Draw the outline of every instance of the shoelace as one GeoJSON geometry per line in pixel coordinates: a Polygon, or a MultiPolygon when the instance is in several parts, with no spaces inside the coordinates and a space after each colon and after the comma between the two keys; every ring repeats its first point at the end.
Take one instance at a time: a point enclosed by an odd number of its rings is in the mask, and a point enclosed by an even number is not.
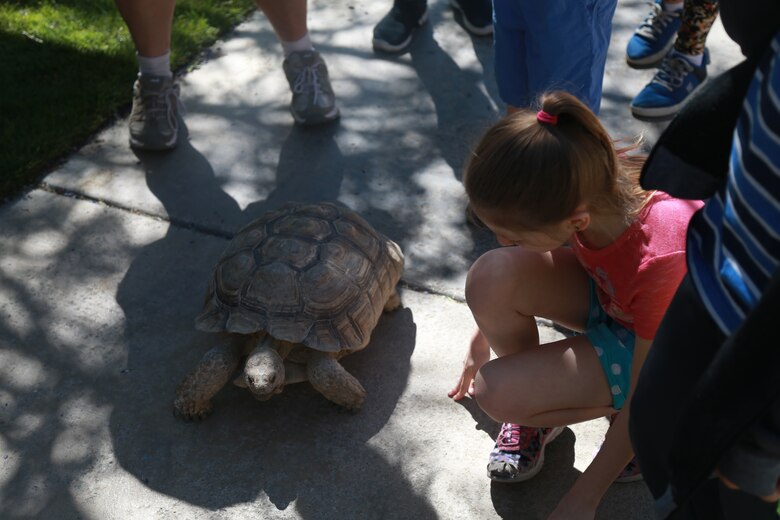
{"type": "Polygon", "coordinates": [[[304,67],[300,72],[296,78],[293,87],[293,92],[297,94],[301,94],[305,92],[307,85],[312,85],[314,94],[312,102],[312,105],[317,106],[319,101],[321,89],[320,80],[318,70],[318,64],[313,64],[304,67]]]}
{"type": "Polygon", "coordinates": [[[171,84],[171,85],[156,92],[149,93],[145,93],[145,113],[148,117],[152,117],[159,113],[164,113],[171,127],[176,129],[178,125],[174,104],[181,114],[186,115],[186,109],[180,97],[180,88],[178,84],[171,84]],[[176,101],[171,104],[171,98],[176,101]]]}
{"type": "Polygon", "coordinates": [[[528,446],[533,440],[537,432],[537,428],[528,427],[510,423],[504,423],[497,439],[497,445],[499,449],[504,449],[508,448],[517,449],[522,449],[528,446]]]}
{"type": "Polygon", "coordinates": [[[657,73],[653,79],[653,83],[658,84],[670,91],[672,91],[682,85],[685,75],[689,73],[693,70],[693,66],[689,61],[682,57],[673,55],[675,53],[670,53],[663,61],[657,73]]]}
{"type": "Polygon", "coordinates": [[[680,17],[680,11],[665,11],[660,4],[652,3],[652,11],[639,27],[636,32],[648,39],[654,40],[658,38],[666,27],[674,20],[680,17]]]}

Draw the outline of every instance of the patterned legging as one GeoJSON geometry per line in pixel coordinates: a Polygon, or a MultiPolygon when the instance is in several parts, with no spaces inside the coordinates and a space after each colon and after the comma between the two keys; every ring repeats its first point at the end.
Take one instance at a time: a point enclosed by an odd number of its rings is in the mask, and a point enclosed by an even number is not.
{"type": "Polygon", "coordinates": [[[718,14],[718,4],[717,0],[684,0],[684,4],[681,16],[681,25],[674,46],[677,51],[685,54],[694,55],[699,55],[704,52],[705,44],[708,34],[718,14]]]}

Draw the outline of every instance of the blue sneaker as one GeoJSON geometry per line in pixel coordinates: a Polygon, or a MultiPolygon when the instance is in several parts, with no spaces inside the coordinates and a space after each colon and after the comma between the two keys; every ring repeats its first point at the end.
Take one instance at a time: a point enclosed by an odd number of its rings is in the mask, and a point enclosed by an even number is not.
{"type": "Polygon", "coordinates": [[[633,100],[630,106],[632,114],[638,119],[653,121],[671,119],[679,110],[690,95],[702,85],[706,78],[707,72],[706,68],[709,63],[709,51],[705,48],[702,64],[697,67],[684,57],[673,49],[668,53],[654,77],[633,100]]]}
{"type": "Polygon", "coordinates": [[[681,10],[671,11],[664,10],[663,0],[655,0],[651,11],[629,40],[626,52],[626,59],[629,66],[639,69],[657,67],[672,46],[681,23],[681,10]]]}

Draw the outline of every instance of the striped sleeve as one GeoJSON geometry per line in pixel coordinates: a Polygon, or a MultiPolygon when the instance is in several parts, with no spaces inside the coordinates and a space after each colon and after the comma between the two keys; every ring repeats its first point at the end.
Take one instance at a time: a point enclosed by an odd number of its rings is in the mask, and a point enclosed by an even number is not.
{"type": "Polygon", "coordinates": [[[780,32],[773,39],[770,52],[759,64],[747,94],[734,132],[728,179],[725,188],[708,201],[703,211],[696,215],[690,228],[688,251],[689,269],[707,308],[724,333],[732,333],[760,298],[772,275],[778,268],[780,259],[780,32]]]}

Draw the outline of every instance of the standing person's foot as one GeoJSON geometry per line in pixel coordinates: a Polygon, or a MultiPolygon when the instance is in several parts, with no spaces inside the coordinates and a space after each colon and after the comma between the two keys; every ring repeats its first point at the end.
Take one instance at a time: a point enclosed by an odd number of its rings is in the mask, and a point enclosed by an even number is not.
{"type": "Polygon", "coordinates": [[[471,34],[479,36],[485,36],[493,34],[493,25],[492,0],[450,0],[452,7],[461,12],[463,25],[471,34]]]}
{"type": "Polygon", "coordinates": [[[629,66],[640,69],[657,67],[672,46],[681,23],[681,16],[682,9],[671,11],[665,10],[663,0],[656,0],[651,11],[629,40],[626,52],[626,59],[629,66]]]}
{"type": "Polygon", "coordinates": [[[283,62],[283,69],[292,92],[291,112],[296,122],[302,125],[314,125],[326,123],[337,119],[340,114],[330,82],[326,64],[318,52],[314,50],[291,52],[283,62]]]}
{"type": "Polygon", "coordinates": [[[528,427],[510,423],[503,423],[494,448],[490,454],[487,469],[488,477],[495,481],[512,483],[525,481],[536,475],[542,468],[544,461],[544,451],[547,444],[553,440],[563,431],[564,427],[546,428],[528,427]]]}
{"type": "Polygon", "coordinates": [[[672,49],[664,59],[659,69],[651,81],[633,100],[630,106],[632,114],[637,118],[651,121],[671,119],[675,116],[690,95],[702,85],[707,76],[707,66],[709,62],[709,51],[705,49],[701,65],[696,66],[684,56],[672,49]]]}
{"type": "Polygon", "coordinates": [[[372,43],[374,49],[391,53],[401,53],[407,50],[411,43],[414,31],[423,25],[427,19],[427,1],[396,1],[391,9],[377,24],[374,28],[372,43]]]}
{"type": "Polygon", "coordinates": [[[178,111],[181,102],[179,98],[179,86],[174,84],[172,77],[148,75],[138,75],[133,87],[132,111],[129,120],[130,147],[146,150],[168,150],[176,146],[178,135],[178,111]]]}

